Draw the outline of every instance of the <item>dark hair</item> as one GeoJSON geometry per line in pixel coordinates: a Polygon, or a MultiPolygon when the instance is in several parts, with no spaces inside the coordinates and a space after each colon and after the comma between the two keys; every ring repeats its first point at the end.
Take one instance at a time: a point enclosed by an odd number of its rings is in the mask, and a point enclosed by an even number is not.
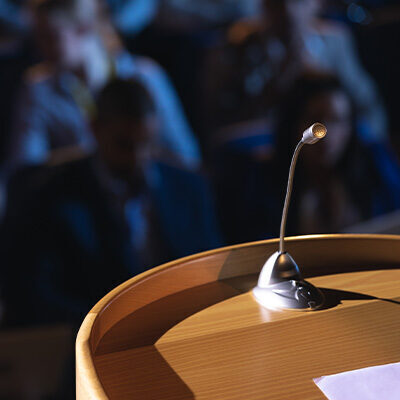
{"type": "MultiPolygon", "coordinates": [[[[339,91],[348,94],[339,80],[335,75],[327,74],[320,72],[310,72],[304,74],[299,78],[296,81],[282,103],[278,113],[277,124],[277,147],[278,153],[282,155],[290,152],[295,144],[294,142],[301,133],[297,131],[299,122],[304,115],[307,106],[312,98],[323,94],[327,94],[339,91]]],[[[311,125],[314,122],[325,122],[323,121],[305,121],[311,125]]],[[[348,96],[350,103],[351,101],[350,96],[348,96]]]]}
{"type": "Polygon", "coordinates": [[[127,117],[136,119],[140,119],[150,114],[155,112],[155,106],[152,98],[147,90],[140,81],[129,79],[114,79],[105,86],[97,96],[96,107],[96,120],[103,121],[116,118],[117,117],[127,117]]]}

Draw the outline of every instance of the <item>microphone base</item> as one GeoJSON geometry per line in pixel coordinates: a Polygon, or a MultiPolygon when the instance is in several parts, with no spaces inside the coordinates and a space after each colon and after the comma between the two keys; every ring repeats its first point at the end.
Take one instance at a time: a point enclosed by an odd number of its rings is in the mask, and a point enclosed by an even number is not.
{"type": "Polygon", "coordinates": [[[306,311],[311,310],[316,310],[322,307],[324,303],[324,295],[320,290],[308,282],[301,280],[289,280],[270,285],[266,287],[260,287],[258,286],[253,289],[253,294],[258,303],[264,307],[274,310],[279,309],[283,309],[302,310],[306,311]]]}
{"type": "Polygon", "coordinates": [[[324,302],[324,296],[321,291],[311,284],[303,280],[299,267],[289,253],[277,251],[269,257],[264,265],[260,274],[257,287],[252,290],[255,298],[262,306],[272,309],[314,310],[321,308],[324,302]]]}

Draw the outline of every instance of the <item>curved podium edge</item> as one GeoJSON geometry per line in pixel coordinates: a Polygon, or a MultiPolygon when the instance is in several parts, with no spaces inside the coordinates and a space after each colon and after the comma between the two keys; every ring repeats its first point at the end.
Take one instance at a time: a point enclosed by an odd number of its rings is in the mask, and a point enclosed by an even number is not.
{"type": "MultiPolygon", "coordinates": [[[[252,248],[256,254],[254,262],[257,266],[252,266],[246,271],[250,274],[256,273],[261,270],[263,263],[259,263],[260,260],[266,260],[276,249],[280,239],[272,239],[225,247],[200,253],[169,262],[140,274],[123,283],[111,291],[96,304],[85,318],[78,333],[76,341],[76,392],[78,400],[89,399],[104,400],[108,399],[97,373],[93,360],[96,347],[104,334],[119,320],[133,311],[147,304],[160,298],[176,292],[218,280],[226,279],[243,275],[243,265],[239,266],[242,251],[252,248]],[[142,302],[128,302],[130,307],[115,315],[113,307],[122,296],[129,296],[133,287],[138,288],[169,271],[178,269],[180,274],[186,272],[193,274],[196,270],[188,266],[197,267],[197,262],[202,262],[202,276],[206,268],[204,264],[212,265],[203,277],[196,276],[189,284],[179,285],[152,296],[145,296],[142,302]],[[239,260],[233,268],[224,271],[225,262],[232,262],[229,258],[234,253],[239,260]],[[178,267],[186,267],[184,271],[178,267]]],[[[296,249],[312,244],[315,251],[316,240],[321,245],[319,250],[323,252],[331,241],[351,243],[351,246],[343,247],[337,253],[337,257],[350,256],[346,265],[358,262],[363,267],[374,267],[378,262],[380,267],[393,267],[400,264],[400,251],[396,253],[391,246],[395,244],[400,245],[400,236],[394,235],[355,234],[313,235],[291,237],[286,239],[288,251],[295,257],[296,261],[303,260],[309,254],[296,255],[296,249]],[[378,248],[367,245],[374,241],[378,248]]],[[[334,259],[328,263],[318,259],[317,267],[314,260],[305,265],[299,262],[299,266],[306,277],[315,276],[319,266],[327,266],[336,263],[334,259]]],[[[158,289],[163,286],[163,279],[160,280],[158,289]]],[[[134,290],[136,299],[141,294],[134,290]]],[[[172,278],[168,275],[166,281],[172,278]]]]}

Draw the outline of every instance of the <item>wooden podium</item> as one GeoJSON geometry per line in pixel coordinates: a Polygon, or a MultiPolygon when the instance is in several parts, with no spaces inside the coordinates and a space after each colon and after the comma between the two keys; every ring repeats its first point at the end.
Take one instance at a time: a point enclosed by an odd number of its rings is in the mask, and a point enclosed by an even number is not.
{"type": "Polygon", "coordinates": [[[210,399],[214,400],[255,399],[326,399],[313,382],[313,378],[366,367],[400,361],[400,236],[376,235],[320,235],[287,238],[287,249],[301,268],[305,278],[323,290],[327,300],[324,309],[312,312],[271,311],[258,305],[251,293],[263,264],[278,247],[277,239],[224,248],[181,259],[143,273],[118,287],[101,300],[86,317],[78,334],[76,346],[77,399],[210,399]]]}

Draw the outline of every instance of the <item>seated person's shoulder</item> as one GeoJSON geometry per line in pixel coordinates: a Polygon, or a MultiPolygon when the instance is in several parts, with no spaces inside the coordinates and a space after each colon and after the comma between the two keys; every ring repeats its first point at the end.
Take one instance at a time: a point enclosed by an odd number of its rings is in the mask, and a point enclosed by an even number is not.
{"type": "Polygon", "coordinates": [[[19,193],[19,197],[23,198],[23,193],[38,193],[46,190],[50,187],[67,184],[69,182],[76,182],[82,172],[91,168],[92,157],[82,151],[82,150],[75,148],[66,149],[57,151],[50,155],[49,160],[45,163],[37,165],[19,168],[10,178],[8,184],[9,190],[19,193]]]}
{"type": "Polygon", "coordinates": [[[71,146],[67,147],[61,148],[52,151],[49,156],[46,165],[53,168],[57,167],[62,168],[66,168],[84,164],[89,161],[93,157],[87,151],[79,146],[71,146]]]}
{"type": "Polygon", "coordinates": [[[48,162],[44,164],[24,167],[16,171],[10,178],[7,185],[7,195],[6,216],[9,221],[22,218],[25,215],[30,215],[34,218],[51,213],[58,204],[63,202],[70,197],[79,201],[86,199],[89,193],[97,193],[97,183],[93,165],[93,157],[81,155],[81,157],[48,162]]]}
{"type": "Polygon", "coordinates": [[[28,68],[25,72],[23,76],[23,81],[25,85],[29,86],[33,86],[42,84],[47,83],[54,77],[54,71],[50,66],[45,63],[39,63],[28,68]]]}
{"type": "Polygon", "coordinates": [[[90,184],[93,180],[95,172],[94,163],[95,156],[83,150],[77,146],[71,146],[71,147],[54,151],[50,155],[45,165],[47,172],[49,185],[64,186],[66,189],[74,187],[79,187],[85,183],[90,184]]]}
{"type": "Polygon", "coordinates": [[[39,104],[43,106],[47,109],[46,103],[52,95],[52,89],[55,78],[54,71],[49,66],[44,63],[41,63],[28,68],[23,74],[19,96],[22,102],[32,101],[33,100],[35,104],[39,104]]]}
{"type": "Polygon", "coordinates": [[[39,191],[46,190],[53,187],[73,185],[81,181],[88,171],[91,171],[93,159],[93,157],[77,147],[72,147],[54,151],[51,153],[46,163],[35,166],[30,166],[22,168],[15,173],[11,182],[21,182],[22,185],[29,183],[31,187],[39,191]]]}

